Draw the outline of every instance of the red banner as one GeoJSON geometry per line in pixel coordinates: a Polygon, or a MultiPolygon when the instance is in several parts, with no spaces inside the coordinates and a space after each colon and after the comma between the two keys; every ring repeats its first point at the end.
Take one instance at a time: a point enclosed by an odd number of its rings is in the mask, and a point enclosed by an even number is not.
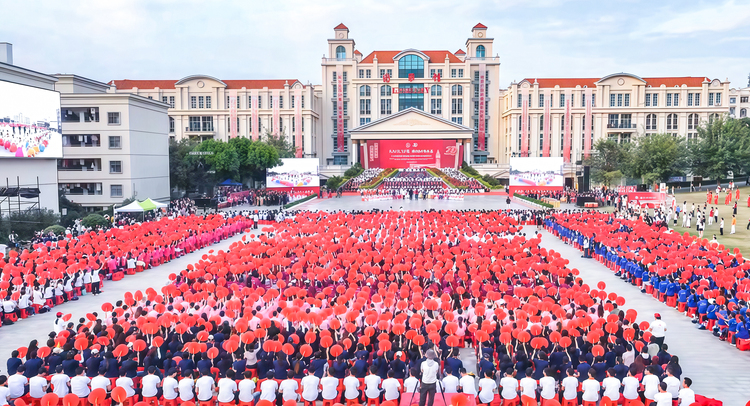
{"type": "Polygon", "coordinates": [[[456,168],[456,162],[462,162],[456,159],[456,155],[461,153],[461,149],[457,147],[455,138],[450,140],[367,140],[367,150],[367,168],[416,168],[425,167],[448,168],[456,168]]]}
{"type": "Polygon", "coordinates": [[[251,116],[252,140],[258,140],[259,136],[260,128],[259,118],[259,93],[257,89],[251,89],[251,116]]]}
{"type": "Polygon", "coordinates": [[[528,99],[529,101],[528,89],[522,89],[521,98],[522,107],[521,122],[521,150],[520,152],[521,156],[525,157],[529,156],[528,133],[528,99]]]}
{"type": "Polygon", "coordinates": [[[571,125],[571,117],[570,94],[567,93],[565,103],[564,128],[564,137],[563,142],[564,152],[563,156],[564,158],[564,162],[571,162],[571,155],[570,157],[571,150],[571,131],[570,133],[571,125]]]}
{"type": "Polygon", "coordinates": [[[279,136],[282,130],[280,127],[279,116],[280,118],[280,90],[273,90],[272,93],[273,98],[272,102],[272,118],[273,122],[271,126],[273,130],[272,131],[274,136],[279,136]]]}
{"type": "Polygon", "coordinates": [[[337,126],[336,130],[337,134],[337,146],[338,152],[344,152],[344,126],[343,107],[344,103],[343,96],[343,88],[344,84],[343,79],[343,65],[337,65],[336,69],[337,73],[336,80],[337,78],[337,92],[336,96],[337,104],[337,126]]]}
{"type": "Polygon", "coordinates": [[[634,202],[640,206],[647,205],[651,208],[657,207],[660,205],[665,203],[666,199],[666,193],[652,192],[629,192],[627,194],[628,202],[634,202]]]}
{"type": "Polygon", "coordinates": [[[593,103],[592,89],[587,88],[584,94],[585,100],[585,116],[584,147],[585,157],[588,157],[590,153],[592,145],[591,135],[591,131],[593,122],[593,117],[592,113],[593,103]]]}
{"type": "Polygon", "coordinates": [[[552,102],[552,93],[548,90],[545,95],[545,99],[543,121],[544,126],[543,131],[543,157],[549,157],[551,149],[551,139],[550,135],[551,123],[551,117],[550,110],[552,102]]]}
{"type": "Polygon", "coordinates": [[[229,90],[229,96],[230,124],[229,128],[230,134],[230,138],[236,138],[238,134],[237,121],[237,90],[229,90]]]}
{"type": "Polygon", "coordinates": [[[486,73],[486,64],[481,63],[479,66],[479,110],[478,115],[479,119],[478,130],[478,149],[482,151],[486,151],[485,140],[486,129],[485,126],[485,111],[486,95],[485,91],[486,73]]]}
{"type": "Polygon", "coordinates": [[[302,115],[301,111],[302,89],[294,89],[295,107],[295,130],[296,156],[298,158],[302,158],[304,153],[302,146],[303,142],[302,141],[302,115]]]}

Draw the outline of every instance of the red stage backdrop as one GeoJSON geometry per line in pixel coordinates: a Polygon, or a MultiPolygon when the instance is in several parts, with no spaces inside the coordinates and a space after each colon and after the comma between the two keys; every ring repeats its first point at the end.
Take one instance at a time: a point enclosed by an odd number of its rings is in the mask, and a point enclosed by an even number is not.
{"type": "Polygon", "coordinates": [[[456,153],[459,157],[458,162],[462,162],[462,148],[458,148],[455,140],[441,140],[367,140],[367,156],[369,168],[416,168],[423,167],[456,168],[456,153]]]}

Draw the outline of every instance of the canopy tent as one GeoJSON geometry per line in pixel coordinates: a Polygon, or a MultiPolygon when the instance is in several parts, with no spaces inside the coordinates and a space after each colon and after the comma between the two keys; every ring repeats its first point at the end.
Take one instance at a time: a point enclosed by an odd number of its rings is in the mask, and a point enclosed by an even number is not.
{"type": "Polygon", "coordinates": [[[144,210],[153,210],[159,208],[165,208],[169,205],[163,203],[157,202],[149,198],[147,198],[147,199],[139,203],[144,210]]]}
{"type": "Polygon", "coordinates": [[[134,201],[129,204],[125,206],[113,209],[116,213],[127,212],[142,212],[146,211],[139,203],[138,201],[134,201]]]}
{"type": "Polygon", "coordinates": [[[242,186],[242,183],[236,182],[231,179],[226,179],[226,180],[216,186],[242,186]]]}

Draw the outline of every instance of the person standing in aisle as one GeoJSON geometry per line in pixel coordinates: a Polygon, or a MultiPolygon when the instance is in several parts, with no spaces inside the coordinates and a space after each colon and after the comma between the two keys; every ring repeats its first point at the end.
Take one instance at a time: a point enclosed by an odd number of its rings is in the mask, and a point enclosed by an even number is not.
{"type": "Polygon", "coordinates": [[[724,220],[722,216],[720,223],[720,235],[724,236],[723,232],[724,228],[724,220]]]}
{"type": "Polygon", "coordinates": [[[731,225],[731,229],[730,234],[735,234],[736,230],[736,215],[733,214],[732,219],[731,225]]]}

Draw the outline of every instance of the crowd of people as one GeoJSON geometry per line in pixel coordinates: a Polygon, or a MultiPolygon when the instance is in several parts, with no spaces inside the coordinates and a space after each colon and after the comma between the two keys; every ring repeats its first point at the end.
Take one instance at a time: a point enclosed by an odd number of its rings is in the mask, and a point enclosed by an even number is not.
{"type": "Polygon", "coordinates": [[[53,129],[34,125],[29,125],[12,123],[0,122],[0,156],[33,157],[46,149],[52,141],[53,136],[59,137],[59,133],[53,129]]]}
{"type": "Polygon", "coordinates": [[[446,187],[444,182],[428,173],[424,168],[409,168],[402,169],[395,175],[384,179],[379,187],[388,190],[419,190],[421,191],[441,189],[446,187]]]}
{"type": "Polygon", "coordinates": [[[274,189],[257,189],[251,191],[248,197],[248,203],[252,206],[282,206],[292,202],[290,192],[273,190],[274,189]]]}
{"type": "Polygon", "coordinates": [[[517,218],[532,218],[534,213],[468,210],[416,212],[296,212],[264,228],[265,233],[236,242],[226,251],[213,252],[174,276],[159,292],[152,288],[129,293],[76,321],[59,313],[54,330],[42,345],[35,340],[8,359],[8,377],[0,376],[0,385],[7,383],[6,398],[38,402],[70,396],[92,400],[166,405],[231,404],[267,406],[320,400],[344,404],[391,402],[392,406],[408,395],[430,405],[438,392],[461,405],[460,396],[474,397],[477,404],[515,404],[541,401],[543,405],[637,402],[690,405],[695,401],[690,378],[684,377],[677,357],[655,338],[658,322],[638,321],[637,311],[624,308],[625,300],[600,282],[595,288],[587,285],[557,252],[540,247],[540,235],[525,235],[517,218]],[[478,363],[458,355],[463,347],[473,347],[478,363]]]}
{"type": "Polygon", "coordinates": [[[632,212],[621,213],[579,212],[557,212],[547,218],[546,226],[566,242],[584,250],[584,256],[592,256],[609,267],[624,279],[640,287],[645,294],[650,294],[668,306],[676,308],[690,317],[699,328],[708,330],[718,337],[741,350],[750,350],[750,314],[747,309],[750,298],[750,262],[744,260],[738,250],[730,251],[716,241],[680,234],[669,230],[666,224],[667,215],[657,209],[651,222],[632,217],[632,212]]]}
{"type": "Polygon", "coordinates": [[[408,189],[386,189],[378,188],[376,189],[360,189],[359,193],[362,201],[398,200],[429,200],[433,199],[442,200],[464,200],[464,191],[457,189],[446,188],[422,190],[408,189]]]}
{"type": "Polygon", "coordinates": [[[456,169],[452,168],[440,168],[441,172],[453,179],[453,185],[462,187],[467,191],[474,193],[484,192],[488,190],[485,186],[476,179],[468,176],[456,169]]]}
{"type": "Polygon", "coordinates": [[[351,179],[346,183],[344,187],[344,191],[358,191],[359,187],[369,182],[381,173],[384,169],[376,168],[370,168],[365,170],[357,176],[351,179]]]}

